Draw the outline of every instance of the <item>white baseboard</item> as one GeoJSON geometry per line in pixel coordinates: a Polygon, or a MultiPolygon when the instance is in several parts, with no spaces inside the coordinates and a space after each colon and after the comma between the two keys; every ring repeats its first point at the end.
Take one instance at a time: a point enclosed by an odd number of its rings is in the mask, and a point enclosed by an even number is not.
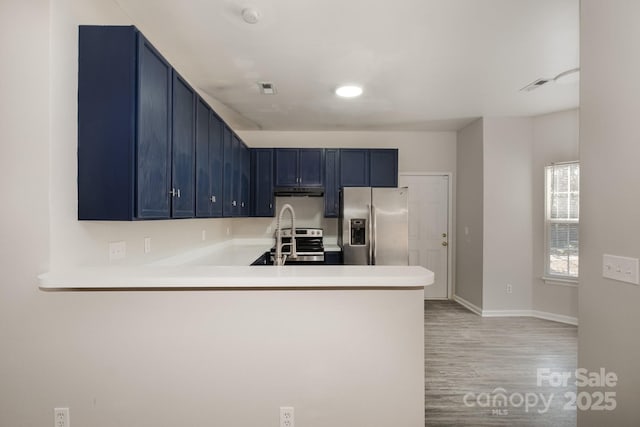
{"type": "Polygon", "coordinates": [[[578,318],[554,313],[535,310],[484,310],[455,294],[452,299],[476,314],[485,317],[531,317],[558,322],[578,326],[578,318]]]}
{"type": "Polygon", "coordinates": [[[461,297],[458,297],[460,296],[454,294],[453,296],[453,300],[457,302],[471,311],[476,314],[482,316],[482,309],[461,297]]]}
{"type": "Polygon", "coordinates": [[[578,326],[578,318],[554,313],[532,310],[532,316],[537,318],[554,321],[558,322],[578,326]]]}

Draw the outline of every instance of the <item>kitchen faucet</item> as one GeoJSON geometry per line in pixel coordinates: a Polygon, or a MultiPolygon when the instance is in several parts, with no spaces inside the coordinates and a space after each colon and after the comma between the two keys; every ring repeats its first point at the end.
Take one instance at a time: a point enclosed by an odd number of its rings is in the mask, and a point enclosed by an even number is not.
{"type": "Polygon", "coordinates": [[[287,257],[287,255],[282,253],[282,247],[286,245],[290,245],[290,257],[294,259],[297,258],[296,243],[295,213],[293,207],[288,203],[283,205],[278,216],[276,232],[276,252],[274,264],[278,266],[284,265],[287,257]],[[281,222],[285,210],[289,210],[291,217],[291,244],[282,244],[282,237],[281,222]]]}

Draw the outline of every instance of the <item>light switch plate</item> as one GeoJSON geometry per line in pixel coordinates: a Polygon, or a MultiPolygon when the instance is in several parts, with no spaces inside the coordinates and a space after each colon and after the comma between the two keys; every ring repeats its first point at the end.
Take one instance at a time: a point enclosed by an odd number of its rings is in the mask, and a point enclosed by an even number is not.
{"type": "Polygon", "coordinates": [[[640,285],[639,268],[639,259],[612,255],[608,254],[603,254],[603,277],[637,285],[640,285]]]}

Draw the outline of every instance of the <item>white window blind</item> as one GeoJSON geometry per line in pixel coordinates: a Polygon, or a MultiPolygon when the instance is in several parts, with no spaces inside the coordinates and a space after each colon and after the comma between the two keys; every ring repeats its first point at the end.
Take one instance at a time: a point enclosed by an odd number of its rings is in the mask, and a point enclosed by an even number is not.
{"type": "Polygon", "coordinates": [[[545,176],[545,210],[546,248],[545,254],[546,262],[545,276],[552,277],[569,279],[578,277],[579,255],[578,249],[579,229],[579,162],[567,162],[553,165],[546,167],[545,176]]]}

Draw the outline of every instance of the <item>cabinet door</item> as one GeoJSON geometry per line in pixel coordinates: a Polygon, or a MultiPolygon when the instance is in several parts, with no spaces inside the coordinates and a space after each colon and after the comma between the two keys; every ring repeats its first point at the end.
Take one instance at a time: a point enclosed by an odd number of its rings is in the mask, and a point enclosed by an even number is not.
{"type": "Polygon", "coordinates": [[[80,26],[78,50],[78,144],[77,148],[78,164],[78,220],[131,220],[136,218],[136,145],[137,135],[136,116],[137,88],[135,84],[137,65],[137,31],[131,27],[80,26]]]}
{"type": "Polygon", "coordinates": [[[325,178],[324,211],[324,216],[333,218],[338,217],[339,211],[339,149],[325,149],[325,178]]]}
{"type": "Polygon", "coordinates": [[[172,187],[173,191],[172,204],[172,218],[188,218],[194,216],[195,202],[194,192],[195,188],[194,180],[195,156],[195,106],[196,96],[194,91],[174,70],[173,85],[173,100],[172,109],[173,113],[172,132],[172,187]]]}
{"type": "Polygon", "coordinates": [[[240,139],[232,132],[233,160],[233,207],[232,211],[234,217],[241,216],[242,212],[241,200],[242,198],[242,177],[243,155],[243,145],[240,139]]]}
{"type": "Polygon", "coordinates": [[[198,99],[196,109],[196,217],[207,217],[211,216],[211,202],[210,200],[211,188],[210,147],[210,138],[209,134],[210,130],[210,109],[202,99],[198,99]]]}
{"type": "Polygon", "coordinates": [[[299,179],[298,181],[299,185],[307,187],[311,186],[316,187],[322,187],[324,183],[323,175],[324,167],[324,149],[300,149],[299,152],[298,173],[299,179]]]}
{"type": "Polygon", "coordinates": [[[275,187],[292,187],[298,185],[298,149],[285,149],[275,149],[275,160],[274,164],[275,170],[275,187]]]}
{"type": "Polygon", "coordinates": [[[242,161],[241,168],[241,194],[240,203],[241,209],[240,216],[249,216],[251,202],[250,204],[250,150],[245,144],[241,142],[242,161]]]}
{"type": "Polygon", "coordinates": [[[370,161],[370,187],[397,187],[398,179],[398,149],[369,149],[370,161]]]}
{"type": "Polygon", "coordinates": [[[273,173],[273,149],[252,149],[252,169],[251,173],[252,185],[252,215],[258,217],[274,217],[273,173]]]}
{"type": "Polygon", "coordinates": [[[223,172],[224,168],[223,137],[223,133],[224,125],[221,119],[210,110],[209,129],[209,159],[210,189],[209,200],[211,204],[211,211],[210,213],[212,217],[221,217],[223,213],[223,172]]]}
{"type": "Polygon", "coordinates": [[[369,186],[369,150],[365,149],[340,149],[340,187],[356,187],[369,186]]]}
{"type": "Polygon", "coordinates": [[[231,130],[225,125],[223,131],[223,147],[224,167],[223,190],[223,217],[230,217],[234,215],[234,188],[233,184],[234,170],[234,154],[231,130]]]}
{"type": "Polygon", "coordinates": [[[152,218],[168,218],[170,214],[171,164],[171,96],[172,71],[171,67],[144,37],[138,32],[138,58],[137,141],[137,189],[136,206],[137,218],[143,219],[152,218]]]}

